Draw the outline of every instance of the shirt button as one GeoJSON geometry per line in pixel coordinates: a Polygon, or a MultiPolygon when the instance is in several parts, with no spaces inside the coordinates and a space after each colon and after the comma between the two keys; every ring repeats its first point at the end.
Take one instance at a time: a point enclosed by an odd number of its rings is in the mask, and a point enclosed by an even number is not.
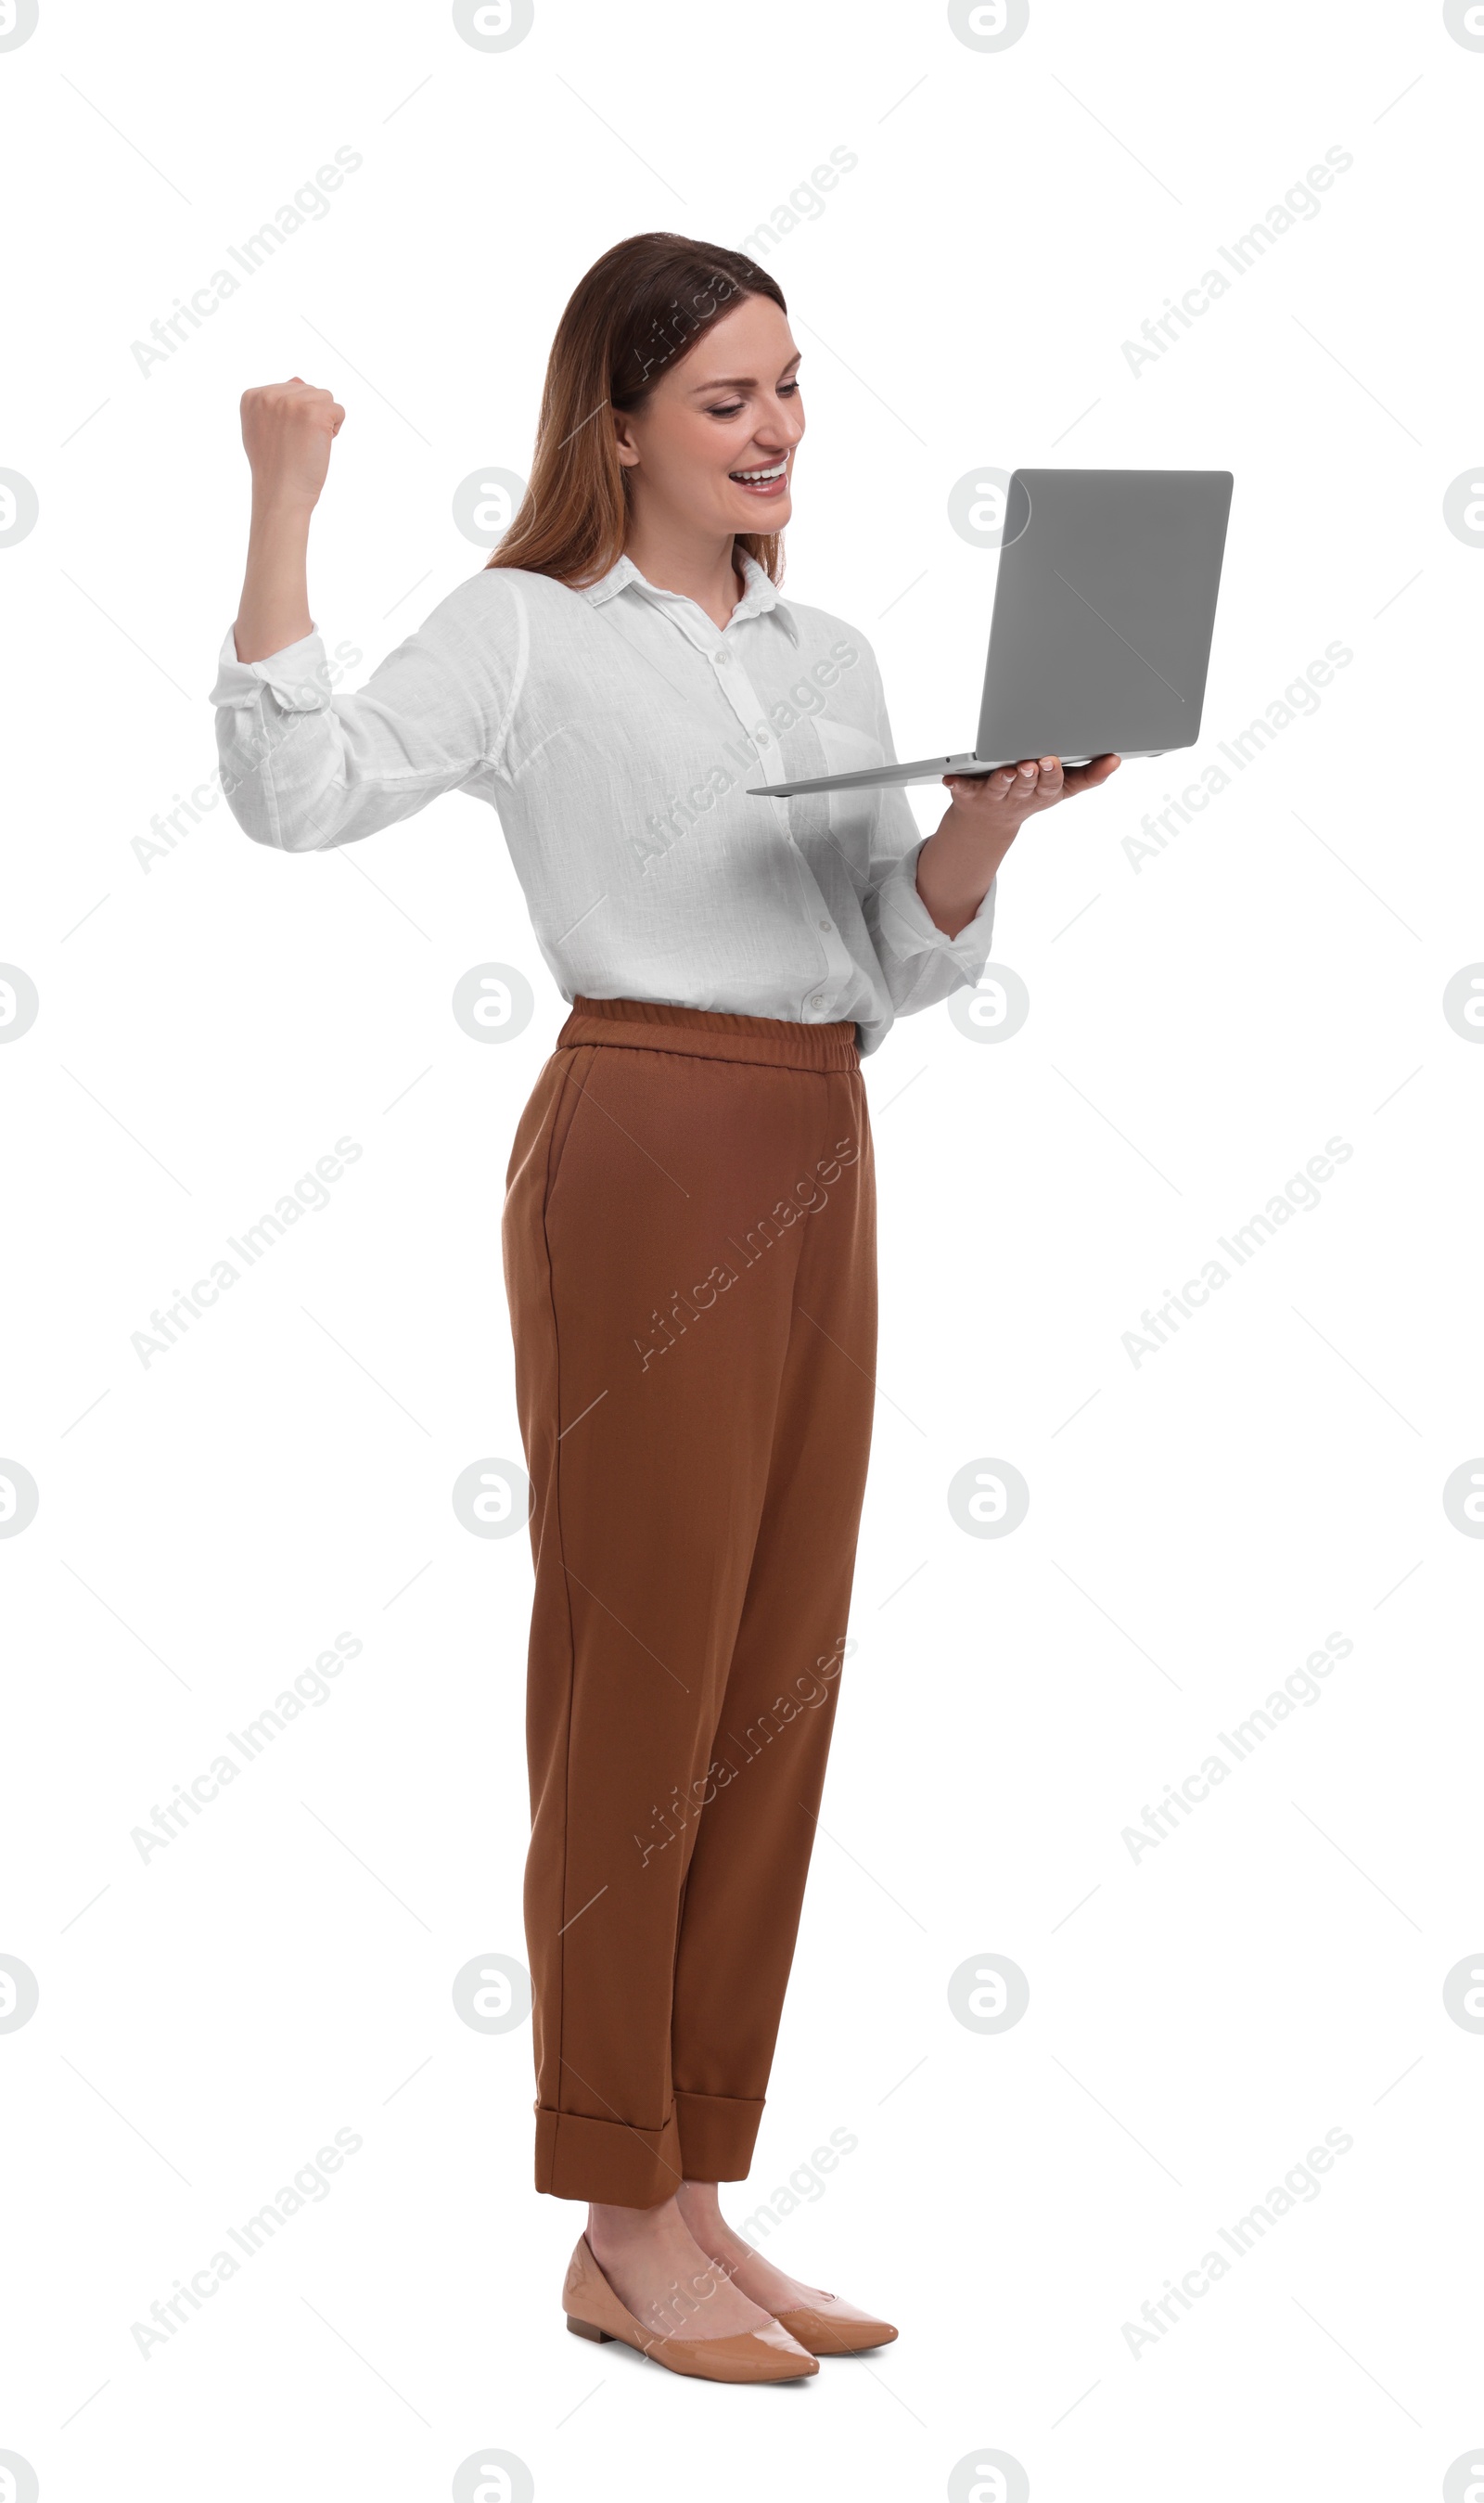
{"type": "Polygon", "coordinates": [[[828,920],[823,918],[819,923],[819,927],[822,931],[828,932],[831,926],[828,920]]]}

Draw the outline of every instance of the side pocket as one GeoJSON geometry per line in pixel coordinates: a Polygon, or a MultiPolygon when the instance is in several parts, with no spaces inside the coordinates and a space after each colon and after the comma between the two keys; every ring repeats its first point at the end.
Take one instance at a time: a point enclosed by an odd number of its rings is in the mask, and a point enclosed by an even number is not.
{"type": "Polygon", "coordinates": [[[546,1097],[560,1075],[553,1066],[557,1056],[554,1051],[543,1064],[520,1115],[511,1143],[505,1176],[505,1195],[507,1202],[515,1186],[518,1175],[528,1160],[546,1118],[546,1097]]]}
{"type": "Polygon", "coordinates": [[[567,1048],[568,1063],[553,1120],[547,1162],[546,1187],[543,1202],[543,1216],[549,1208],[559,1175],[568,1138],[582,1102],[582,1096],[598,1046],[590,1045],[567,1048]]]}

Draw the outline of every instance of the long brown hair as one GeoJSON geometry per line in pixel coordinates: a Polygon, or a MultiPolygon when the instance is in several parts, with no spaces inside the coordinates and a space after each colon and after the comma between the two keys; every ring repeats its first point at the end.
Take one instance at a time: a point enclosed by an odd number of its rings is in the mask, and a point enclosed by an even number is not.
{"type": "MultiPolygon", "coordinates": [[[[548,362],[529,481],[523,498],[488,565],[544,572],[577,589],[602,578],[623,553],[628,523],[627,471],[620,460],[607,410],[628,412],[643,406],[666,365],[685,356],[710,323],[751,295],[764,295],[788,312],[778,281],[742,254],[665,231],[626,237],[604,254],[580,280],[560,317],[548,362]]],[[[783,578],[782,534],[737,533],[735,545],[753,556],[775,584],[783,578]]]]}

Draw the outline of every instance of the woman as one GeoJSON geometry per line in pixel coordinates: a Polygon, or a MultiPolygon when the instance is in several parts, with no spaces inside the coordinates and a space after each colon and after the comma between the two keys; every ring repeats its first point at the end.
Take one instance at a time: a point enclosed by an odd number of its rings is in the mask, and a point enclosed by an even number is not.
{"type": "Polygon", "coordinates": [[[877,666],[865,638],[832,615],[778,597],[795,453],[804,431],[796,349],[777,281],[740,255],[665,233],[621,242],[584,277],[563,313],[549,364],[529,491],[489,565],[448,596],[354,696],[333,696],[306,599],[305,545],[344,408],[298,377],[243,396],[253,505],[246,582],[214,689],[224,786],[248,835],[289,852],[356,840],[458,789],[495,806],[544,957],[571,1010],[521,1119],[509,1165],[502,1235],[536,1572],[526,1685],[532,1834],[523,1896],[535,2011],[537,2188],[590,2206],[562,2296],[574,2331],[624,2338],[672,2369],[715,2380],[787,2380],[896,2336],[889,2322],[774,2269],[724,2221],[716,2185],[748,2175],[795,1937],[834,1711],[870,1435],[876,1312],[873,1158],[860,1065],[894,1021],[976,981],[989,953],[997,866],[1026,817],[1108,777],[1116,757],[1064,774],[1054,756],[949,784],[950,806],[924,842],[900,789],[766,800],[745,786],[894,757],[877,666]]]}

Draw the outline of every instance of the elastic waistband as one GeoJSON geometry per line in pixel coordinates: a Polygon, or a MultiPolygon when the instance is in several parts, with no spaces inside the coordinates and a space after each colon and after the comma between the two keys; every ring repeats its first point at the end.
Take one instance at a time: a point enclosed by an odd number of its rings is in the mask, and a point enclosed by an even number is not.
{"type": "Polygon", "coordinates": [[[857,1071],[860,1063],[855,1020],[814,1024],[624,998],[590,998],[578,994],[556,1041],[556,1048],[594,1044],[656,1049],[691,1056],[821,1071],[857,1071]]]}

